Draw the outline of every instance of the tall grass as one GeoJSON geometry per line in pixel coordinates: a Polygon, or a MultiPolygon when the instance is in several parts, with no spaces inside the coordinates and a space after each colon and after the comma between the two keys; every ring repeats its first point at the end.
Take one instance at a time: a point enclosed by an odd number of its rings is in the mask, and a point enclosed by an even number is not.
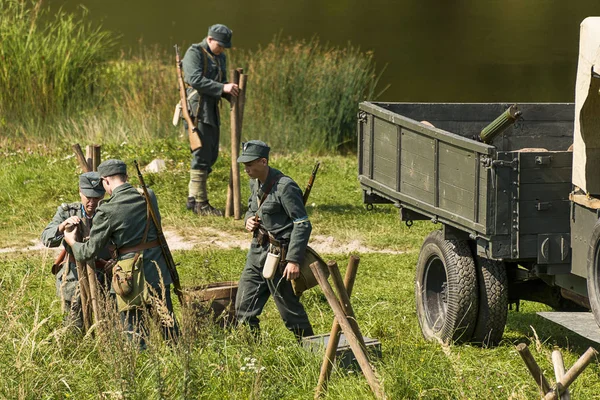
{"type": "MultiPolygon", "coordinates": [[[[179,99],[172,51],[141,45],[137,51],[121,51],[120,55],[115,53],[116,36],[90,24],[85,10],[79,16],[63,12],[51,17],[41,0],[0,0],[0,115],[0,138],[5,139],[0,145],[10,146],[27,141],[54,145],[82,140],[103,143],[139,142],[180,135],[185,140],[181,127],[175,129],[171,124],[173,108],[179,99]]],[[[307,41],[298,41],[276,37],[271,43],[256,50],[233,50],[229,52],[229,68],[243,67],[249,76],[243,139],[261,138],[281,151],[314,150],[339,150],[354,147],[356,114],[359,100],[373,99],[378,78],[372,54],[349,45],[341,49],[321,44],[317,38],[307,41]]],[[[229,147],[229,104],[224,100],[221,105],[222,127],[222,145],[229,147]]]]}
{"type": "Polygon", "coordinates": [[[88,107],[94,96],[94,90],[103,71],[103,65],[115,43],[114,37],[109,33],[91,25],[87,20],[87,12],[83,11],[82,15],[69,14],[62,11],[53,16],[48,15],[48,9],[42,6],[42,0],[0,0],[0,85],[0,112],[7,120],[32,121],[40,121],[48,116],[62,115],[88,107]]]}
{"type": "Polygon", "coordinates": [[[337,150],[355,144],[356,116],[359,101],[374,98],[378,77],[372,52],[363,52],[349,44],[343,49],[321,44],[317,37],[309,41],[298,41],[278,36],[269,44],[254,51],[235,53],[233,62],[244,65],[249,74],[246,115],[244,119],[249,131],[270,143],[286,149],[337,150]]]}

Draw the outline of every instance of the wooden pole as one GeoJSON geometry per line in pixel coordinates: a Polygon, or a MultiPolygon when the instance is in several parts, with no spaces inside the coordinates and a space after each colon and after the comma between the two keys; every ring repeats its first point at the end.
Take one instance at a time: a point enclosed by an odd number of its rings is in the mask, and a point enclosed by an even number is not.
{"type": "Polygon", "coordinates": [[[78,143],[72,145],[72,148],[74,152],[78,162],[81,168],[84,172],[88,172],[91,171],[90,167],[87,163],[86,159],[80,146],[78,143]]]}
{"type": "Polygon", "coordinates": [[[89,171],[93,171],[93,152],[94,154],[93,146],[91,145],[87,145],[86,148],[86,161],[89,167],[89,171]]]}
{"type": "Polygon", "coordinates": [[[526,365],[530,373],[536,382],[543,396],[552,390],[547,380],[543,374],[539,366],[533,357],[525,343],[520,343],[516,348],[526,365]]]}
{"type": "MultiPolygon", "coordinates": [[[[237,162],[237,155],[239,151],[239,143],[237,138],[238,122],[238,104],[239,96],[232,98],[230,115],[231,135],[231,159],[230,178],[228,188],[225,211],[225,217],[229,217],[233,215],[235,220],[241,218],[235,215],[235,176],[236,176],[235,172],[237,171],[237,182],[239,187],[239,165],[237,162]]],[[[239,70],[232,70],[230,74],[230,82],[239,85],[239,70]]]]}
{"type": "Polygon", "coordinates": [[[97,171],[98,166],[101,162],[101,146],[99,145],[93,145],[92,160],[92,171],[97,171]]]}
{"type": "Polygon", "coordinates": [[[345,315],[327,279],[326,274],[319,262],[313,262],[310,267],[325,295],[345,335],[346,339],[358,362],[372,391],[378,399],[386,399],[385,394],[369,363],[368,358],[356,336],[353,331],[352,327],[345,315]]]}
{"type": "Polygon", "coordinates": [[[241,140],[241,134],[243,126],[243,120],[245,107],[247,82],[248,75],[242,73],[240,76],[240,82],[239,86],[240,90],[240,94],[238,102],[239,110],[239,131],[238,140],[241,140]]]}
{"type": "Polygon", "coordinates": [[[550,391],[545,394],[544,400],[558,400],[559,398],[557,392],[562,393],[569,387],[572,383],[583,371],[592,360],[592,359],[598,355],[598,353],[594,348],[590,347],[576,362],[557,383],[556,391],[550,391]]]}
{"type": "MultiPolygon", "coordinates": [[[[317,399],[324,395],[331,372],[334,364],[341,331],[339,323],[335,317],[334,319],[329,339],[322,364],[318,383],[315,394],[315,399],[317,399]]],[[[348,296],[351,296],[360,259],[357,255],[351,255],[346,272],[344,280],[344,284],[348,296]]]]}
{"type": "MultiPolygon", "coordinates": [[[[561,352],[558,350],[554,350],[552,353],[552,358],[555,374],[557,384],[563,378],[565,371],[564,363],[561,352]]],[[[570,394],[569,389],[565,389],[562,393],[558,393],[561,400],[570,400],[570,394]]]]}
{"type": "Polygon", "coordinates": [[[86,265],[87,277],[89,285],[89,299],[90,299],[93,312],[94,323],[98,324],[100,320],[100,310],[98,302],[98,297],[99,291],[97,278],[96,274],[95,263],[93,262],[87,262],[86,265]]]}

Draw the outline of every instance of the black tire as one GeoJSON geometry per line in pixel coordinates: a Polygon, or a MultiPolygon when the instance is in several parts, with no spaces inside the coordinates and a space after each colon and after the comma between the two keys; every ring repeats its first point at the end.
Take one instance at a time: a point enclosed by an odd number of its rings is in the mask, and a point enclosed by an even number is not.
{"type": "Polygon", "coordinates": [[[475,264],[467,242],[444,240],[441,231],[433,231],[426,238],[421,248],[416,268],[415,293],[418,320],[424,337],[429,340],[437,340],[443,343],[455,342],[460,343],[469,341],[475,328],[478,309],[478,290],[475,264]]]}
{"type": "Polygon", "coordinates": [[[598,222],[594,228],[591,237],[587,263],[587,286],[589,302],[597,325],[600,327],[600,222],[598,222]]]}
{"type": "Polygon", "coordinates": [[[505,265],[501,262],[476,256],[478,285],[479,289],[479,303],[477,321],[472,339],[473,343],[480,344],[485,347],[497,345],[502,338],[506,323],[508,310],[508,280],[505,265]]]}

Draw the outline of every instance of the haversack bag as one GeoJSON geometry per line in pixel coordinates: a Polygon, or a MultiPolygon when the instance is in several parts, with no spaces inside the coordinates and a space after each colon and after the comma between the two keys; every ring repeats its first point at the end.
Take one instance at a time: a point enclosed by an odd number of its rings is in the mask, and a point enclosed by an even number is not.
{"type": "MultiPolygon", "coordinates": [[[[317,262],[322,266],[326,267],[326,263],[322,259],[315,250],[308,246],[307,245],[304,260],[300,266],[300,276],[292,281],[292,288],[297,297],[299,296],[305,291],[313,287],[319,285],[310,267],[311,263],[317,262]]],[[[326,276],[329,276],[329,271],[325,267],[326,276]]]]}
{"type": "Polygon", "coordinates": [[[116,293],[118,310],[120,312],[130,310],[141,306],[148,303],[149,299],[149,294],[145,280],[143,264],[143,257],[138,253],[135,257],[118,261],[113,268],[112,287],[116,293]]]}

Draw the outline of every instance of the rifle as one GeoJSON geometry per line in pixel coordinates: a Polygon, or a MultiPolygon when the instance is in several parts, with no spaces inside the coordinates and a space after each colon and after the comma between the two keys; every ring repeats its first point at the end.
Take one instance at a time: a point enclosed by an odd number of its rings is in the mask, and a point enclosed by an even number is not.
{"type": "Polygon", "coordinates": [[[306,204],[309,196],[315,179],[320,165],[320,161],[317,161],[314,167],[306,188],[303,194],[303,202],[305,206],[306,204]]]}
{"type": "Polygon", "coordinates": [[[183,116],[187,124],[188,135],[190,146],[192,152],[202,147],[202,144],[197,127],[190,115],[187,100],[187,95],[185,85],[183,78],[182,63],[180,57],[178,45],[175,45],[177,73],[177,77],[179,85],[180,99],[180,105],[183,116]]]}
{"type": "Polygon", "coordinates": [[[150,199],[147,187],[146,188],[145,182],[136,159],[134,161],[135,167],[136,167],[139,180],[147,202],[150,215],[157,231],[157,237],[159,241],[161,250],[166,262],[173,284],[175,294],[177,295],[180,302],[183,305],[182,291],[179,277],[174,260],[171,253],[163,233],[162,228],[150,199]]]}

